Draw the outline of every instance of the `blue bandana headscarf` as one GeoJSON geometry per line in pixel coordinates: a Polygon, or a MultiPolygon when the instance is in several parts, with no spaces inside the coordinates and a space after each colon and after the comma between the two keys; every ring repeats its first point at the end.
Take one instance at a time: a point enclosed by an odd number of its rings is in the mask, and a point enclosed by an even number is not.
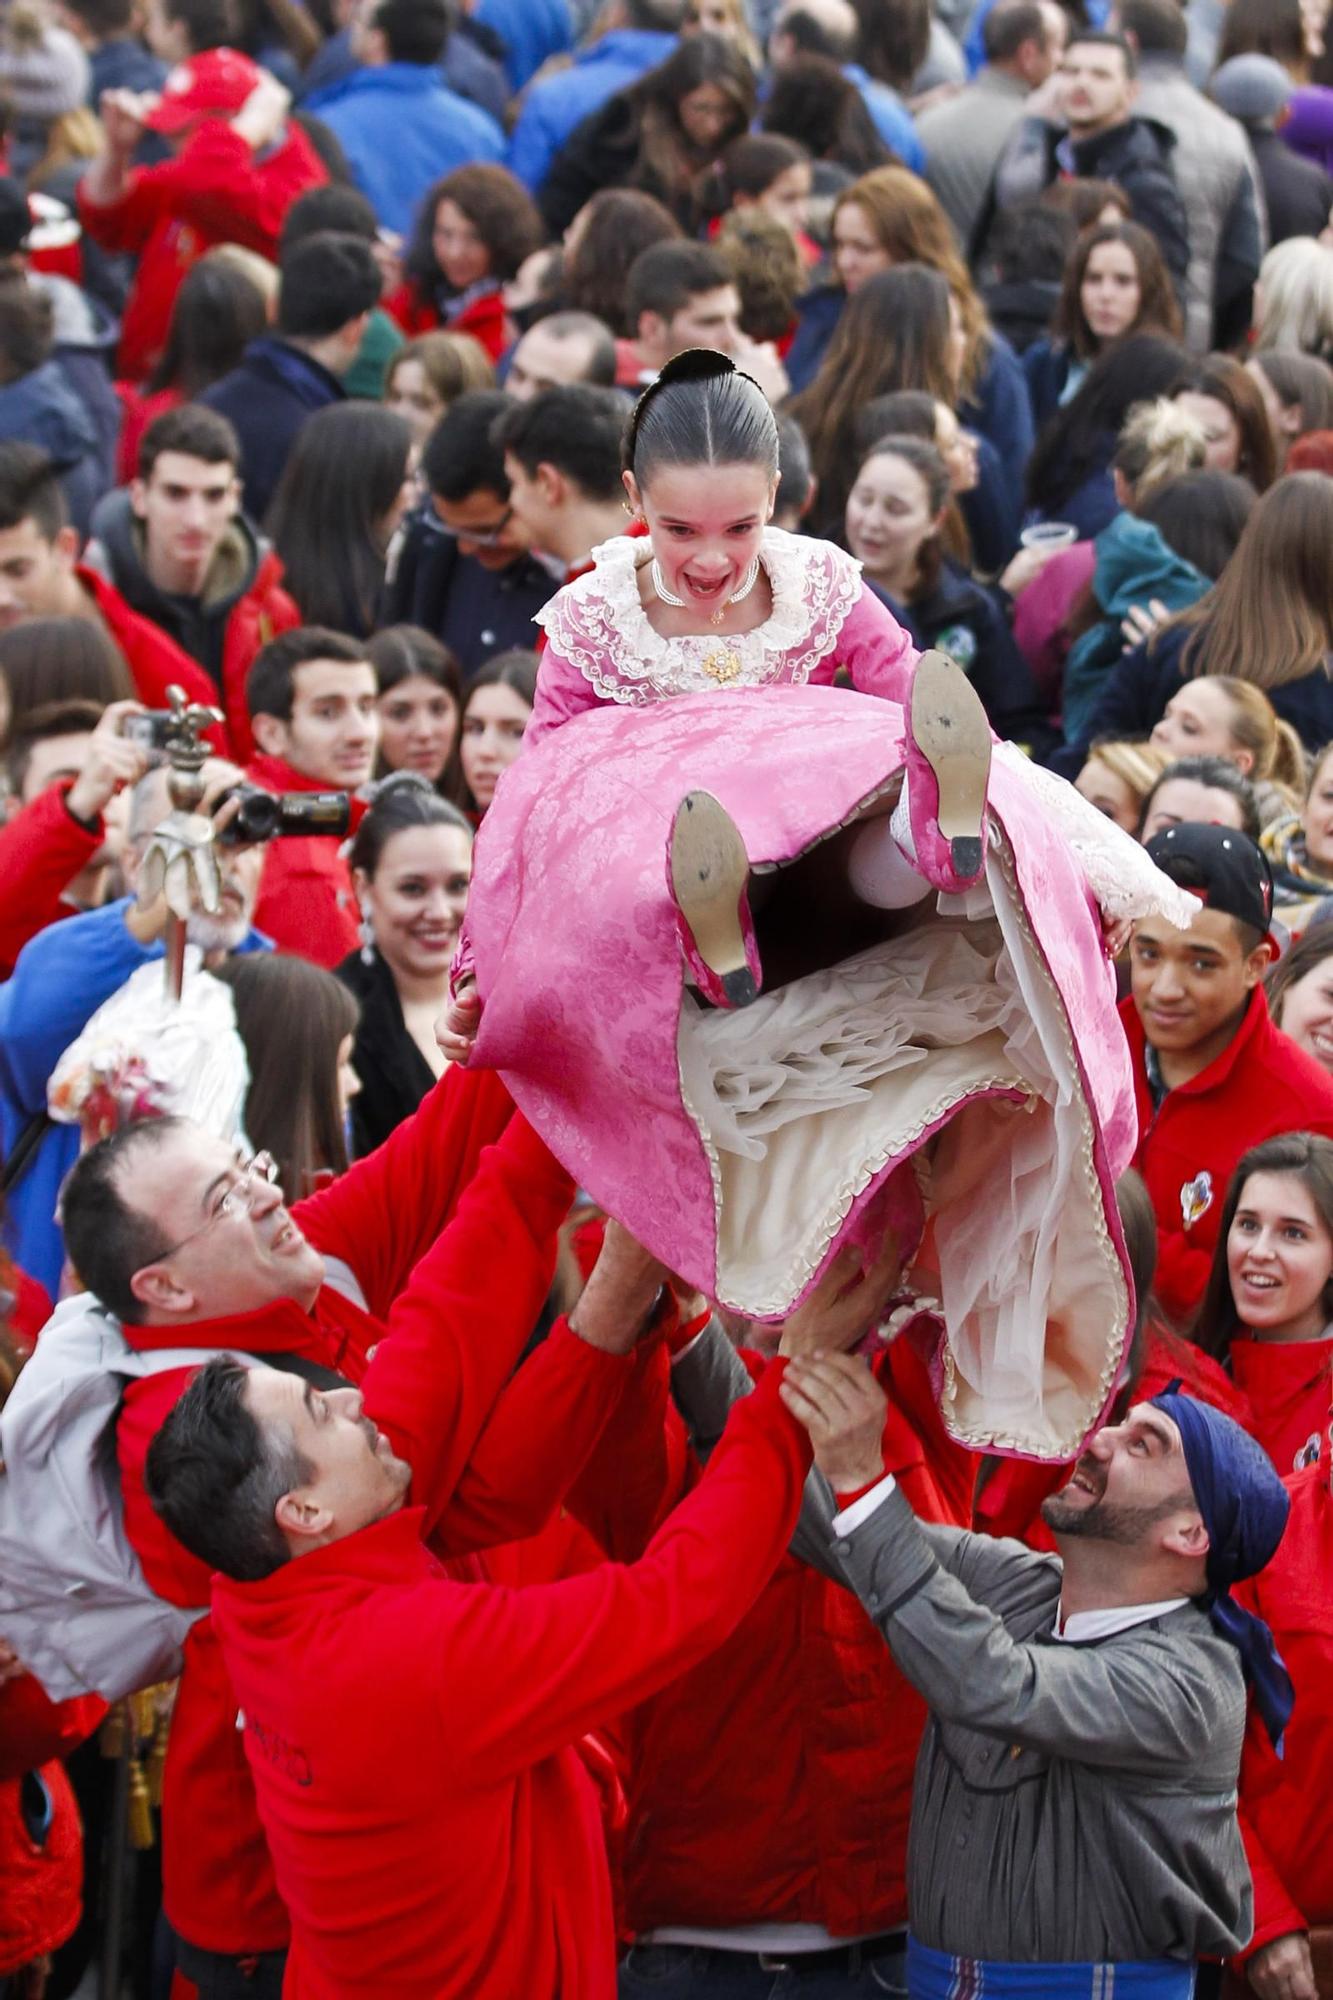
{"type": "Polygon", "coordinates": [[[1294,1703],[1293,1687],[1266,1622],[1233,1601],[1232,1585],[1261,1571],[1276,1552],[1288,1518],[1289,1498],[1270,1459],[1259,1444],[1222,1412],[1180,1392],[1176,1384],[1150,1401],[1177,1425],[1195,1498],[1210,1540],[1206,1565],[1208,1591],[1204,1601],[1214,1627],[1237,1648],[1260,1715],[1279,1755],[1282,1736],[1294,1703]]]}

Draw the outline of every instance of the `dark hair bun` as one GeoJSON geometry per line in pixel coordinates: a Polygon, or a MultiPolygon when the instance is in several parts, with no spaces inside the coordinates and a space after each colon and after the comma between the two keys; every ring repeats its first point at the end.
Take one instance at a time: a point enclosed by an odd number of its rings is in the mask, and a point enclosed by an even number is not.
{"type": "Polygon", "coordinates": [[[653,387],[665,387],[673,384],[703,381],[721,378],[737,372],[735,362],[719,351],[701,347],[683,350],[668,361],[661,370],[653,387]]]}

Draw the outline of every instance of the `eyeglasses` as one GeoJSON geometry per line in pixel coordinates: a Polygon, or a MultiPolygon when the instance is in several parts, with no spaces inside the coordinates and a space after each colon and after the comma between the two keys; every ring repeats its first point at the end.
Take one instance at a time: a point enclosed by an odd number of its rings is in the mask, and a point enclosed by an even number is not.
{"type": "Polygon", "coordinates": [[[452,539],[465,542],[480,548],[494,548],[502,545],[514,511],[512,507],[507,508],[494,527],[484,530],[468,528],[456,528],[439,520],[437,512],[437,526],[442,533],[452,539]]]}
{"type": "Polygon", "coordinates": [[[239,1218],[249,1214],[262,1188],[276,1184],[278,1176],[278,1162],[266,1151],[262,1151],[247,1159],[238,1155],[236,1162],[237,1179],[222,1193],[207,1220],[174,1246],[159,1253],[152,1261],[161,1262],[176,1255],[221,1220],[239,1218]]]}

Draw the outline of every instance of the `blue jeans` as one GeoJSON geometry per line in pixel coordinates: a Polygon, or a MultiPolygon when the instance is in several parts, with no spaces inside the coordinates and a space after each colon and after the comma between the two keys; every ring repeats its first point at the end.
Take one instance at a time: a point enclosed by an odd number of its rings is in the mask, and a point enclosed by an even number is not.
{"type": "Polygon", "coordinates": [[[884,1954],[853,1967],[851,1952],[846,1966],[815,1966],[801,1970],[799,1953],[784,1967],[765,1965],[757,1954],[673,1944],[644,1944],[633,1947],[621,1962],[618,1977],[618,2000],[882,2000],[882,1996],[906,1997],[905,1952],[884,1954]]]}

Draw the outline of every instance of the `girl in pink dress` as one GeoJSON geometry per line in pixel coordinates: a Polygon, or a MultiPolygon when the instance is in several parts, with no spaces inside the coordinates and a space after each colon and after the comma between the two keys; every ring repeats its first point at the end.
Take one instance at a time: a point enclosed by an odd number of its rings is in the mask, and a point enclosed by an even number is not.
{"type": "Polygon", "coordinates": [[[453,1012],[456,1053],[499,1068],[520,1106],[582,1184],[660,1258],[711,1298],[755,1320],[787,1315],[850,1239],[875,1256],[891,1227],[914,1287],[943,1304],[932,1325],[942,1411],[953,1434],[978,1449],[1071,1457],[1112,1398],[1134,1307],[1113,1185],[1136,1143],[1133,1094],[1097,905],[1117,920],[1154,907],[1187,924],[1192,906],[1113,825],[991,735],[967,680],[937,654],[921,661],[842,551],[772,530],[777,428],[764,397],[720,356],[682,356],[640,402],[628,438],[626,488],[650,535],[608,543],[541,616],[549,637],[524,754],[503,778],[477,844],[463,975],[476,994],[453,1012]],[[825,686],[844,666],[854,689],[825,686]]]}

